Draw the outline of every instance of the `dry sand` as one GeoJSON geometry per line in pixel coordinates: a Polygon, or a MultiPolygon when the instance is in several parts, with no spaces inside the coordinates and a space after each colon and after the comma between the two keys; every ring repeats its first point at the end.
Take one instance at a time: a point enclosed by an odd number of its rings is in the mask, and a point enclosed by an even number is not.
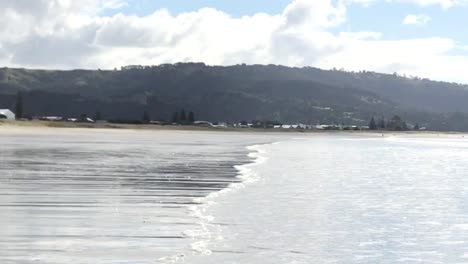
{"type": "Polygon", "coordinates": [[[81,123],[61,122],[39,121],[0,121],[0,134],[23,133],[28,134],[33,133],[48,134],[60,131],[64,133],[77,133],[94,130],[105,133],[106,132],[153,131],[153,132],[162,131],[183,131],[190,132],[194,131],[217,132],[239,132],[266,133],[305,134],[344,134],[357,136],[378,137],[435,137],[439,136],[450,137],[468,137],[468,133],[454,132],[420,131],[405,131],[401,132],[393,131],[339,131],[307,130],[281,129],[267,129],[245,128],[218,128],[191,126],[157,125],[147,124],[141,124],[137,125],[129,124],[95,123],[81,123]]]}

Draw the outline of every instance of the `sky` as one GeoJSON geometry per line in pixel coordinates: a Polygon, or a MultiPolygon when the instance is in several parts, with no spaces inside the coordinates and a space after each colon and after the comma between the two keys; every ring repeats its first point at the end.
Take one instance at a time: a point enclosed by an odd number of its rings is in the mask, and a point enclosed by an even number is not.
{"type": "Polygon", "coordinates": [[[334,68],[355,71],[363,70],[390,73],[454,82],[468,83],[468,30],[464,28],[468,23],[468,0],[79,0],[0,0],[0,66],[48,69],[112,69],[127,65],[155,65],[180,62],[203,62],[210,65],[259,64],[278,64],[295,67],[309,66],[330,69],[334,68]]]}

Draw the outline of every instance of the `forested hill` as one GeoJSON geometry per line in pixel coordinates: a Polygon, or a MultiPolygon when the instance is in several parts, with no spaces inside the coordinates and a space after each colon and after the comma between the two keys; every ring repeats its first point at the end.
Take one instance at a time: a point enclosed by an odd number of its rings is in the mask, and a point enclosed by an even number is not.
{"type": "Polygon", "coordinates": [[[339,71],[327,71],[314,68],[293,68],[270,65],[240,65],[224,67],[218,66],[208,66],[198,63],[180,63],[149,67],[131,67],[114,71],[92,70],[54,71],[0,68],[0,108],[13,108],[18,90],[23,92],[25,113],[29,115],[45,115],[78,116],[84,112],[91,116],[96,112],[101,112],[104,118],[139,119],[144,111],[148,111],[153,119],[169,119],[172,113],[181,109],[194,111],[198,119],[212,121],[272,120],[288,123],[325,123],[366,124],[371,116],[382,117],[389,117],[396,114],[400,115],[410,123],[419,123],[432,129],[468,130],[468,86],[371,72],[356,73],[339,71]]]}

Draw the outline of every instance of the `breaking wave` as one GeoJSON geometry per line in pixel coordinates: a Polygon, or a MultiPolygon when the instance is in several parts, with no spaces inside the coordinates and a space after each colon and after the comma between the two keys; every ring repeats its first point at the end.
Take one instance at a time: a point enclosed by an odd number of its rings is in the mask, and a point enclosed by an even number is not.
{"type": "MultiPolygon", "coordinates": [[[[264,156],[266,152],[264,148],[267,145],[255,145],[246,147],[249,151],[248,156],[252,161],[243,165],[237,165],[233,167],[238,171],[236,178],[241,181],[231,183],[228,188],[212,193],[205,197],[193,199],[194,205],[189,208],[190,215],[198,220],[198,228],[194,230],[186,230],[183,235],[187,238],[192,240],[191,247],[192,255],[203,256],[208,256],[212,254],[212,252],[209,248],[209,244],[213,241],[218,241],[223,239],[220,226],[214,223],[215,218],[207,210],[215,204],[219,197],[224,196],[244,188],[249,185],[257,182],[260,178],[253,168],[263,163],[268,159],[264,156]]],[[[182,254],[169,257],[159,260],[167,263],[185,263],[186,255],[182,254]]]]}

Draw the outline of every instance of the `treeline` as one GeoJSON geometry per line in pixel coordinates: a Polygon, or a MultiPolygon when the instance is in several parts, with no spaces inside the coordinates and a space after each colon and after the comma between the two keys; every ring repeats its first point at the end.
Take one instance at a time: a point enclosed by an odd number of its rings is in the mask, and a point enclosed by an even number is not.
{"type": "Polygon", "coordinates": [[[414,126],[409,126],[400,116],[396,115],[389,120],[387,122],[384,117],[383,117],[376,121],[374,117],[372,117],[369,123],[369,129],[372,130],[380,130],[399,131],[420,130],[420,128],[419,124],[415,124],[414,126]]]}
{"type": "MultiPolygon", "coordinates": [[[[85,70],[61,71],[0,68],[0,108],[15,109],[15,94],[22,90],[25,107],[23,111],[15,111],[19,117],[62,115],[60,116],[80,117],[80,113],[87,113],[92,118],[94,111],[101,111],[107,120],[121,119],[145,122],[150,119],[171,121],[174,110],[182,108],[193,109],[200,119],[212,122],[219,120],[232,123],[251,118],[263,120],[277,120],[284,123],[325,124],[346,123],[359,126],[368,126],[371,115],[404,114],[405,119],[413,124],[418,122],[431,130],[443,130],[468,131],[468,86],[417,79],[406,79],[400,76],[367,72],[356,73],[337,71],[326,71],[309,67],[301,68],[292,68],[275,65],[238,65],[225,67],[191,63],[180,63],[160,66],[132,66],[113,71],[85,70]],[[143,118],[142,114],[146,109],[151,118],[143,118]]],[[[173,121],[185,123],[180,117],[173,121]]],[[[378,125],[380,120],[378,118],[373,121],[378,125]]]]}
{"type": "Polygon", "coordinates": [[[183,109],[179,112],[174,112],[172,116],[171,121],[174,124],[180,124],[184,125],[193,124],[195,121],[195,115],[193,111],[188,112],[188,114],[187,115],[185,109],[183,109]]]}
{"type": "MultiPolygon", "coordinates": [[[[123,119],[111,119],[106,121],[111,123],[128,124],[148,124],[152,123],[166,125],[191,125],[196,121],[195,117],[195,113],[192,111],[186,112],[184,108],[180,111],[173,112],[171,117],[165,120],[158,120],[156,121],[152,119],[148,111],[144,111],[141,120],[123,119]]],[[[99,113],[99,117],[101,117],[100,111],[99,113]]],[[[101,119],[95,119],[98,120],[103,120],[101,119]]]]}

